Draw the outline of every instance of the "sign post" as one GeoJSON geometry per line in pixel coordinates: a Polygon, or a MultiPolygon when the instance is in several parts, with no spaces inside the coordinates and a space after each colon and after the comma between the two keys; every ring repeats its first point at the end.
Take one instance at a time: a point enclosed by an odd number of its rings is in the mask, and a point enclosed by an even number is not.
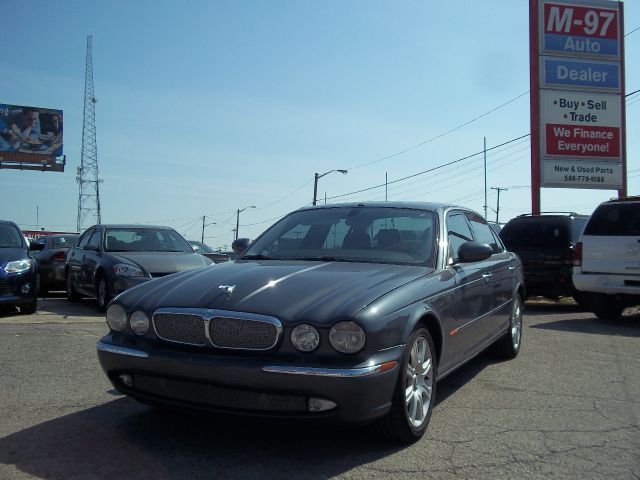
{"type": "Polygon", "coordinates": [[[540,187],[603,189],[617,189],[621,198],[626,195],[624,88],[624,54],[622,29],[623,9],[622,2],[603,0],[530,0],[531,119],[532,147],[532,213],[540,214],[540,187]]]}

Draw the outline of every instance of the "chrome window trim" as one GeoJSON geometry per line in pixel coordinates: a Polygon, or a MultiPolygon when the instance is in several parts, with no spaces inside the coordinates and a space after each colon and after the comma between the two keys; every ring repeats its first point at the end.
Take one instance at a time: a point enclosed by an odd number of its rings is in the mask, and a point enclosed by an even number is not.
{"type": "Polygon", "coordinates": [[[199,344],[180,342],[173,340],[167,339],[158,334],[155,324],[155,314],[188,315],[200,316],[203,320],[205,331],[205,335],[210,345],[218,349],[242,351],[265,351],[273,349],[278,343],[283,333],[282,323],[275,317],[264,315],[245,312],[229,311],[217,309],[193,308],[161,307],[154,311],[152,317],[152,322],[154,331],[158,337],[166,341],[181,344],[200,346],[206,346],[206,344],[199,344]],[[214,343],[210,336],[209,328],[211,320],[216,317],[220,317],[244,321],[251,321],[272,324],[276,329],[275,340],[269,347],[263,348],[228,347],[220,346],[214,343]]]}
{"type": "Polygon", "coordinates": [[[101,341],[99,341],[96,345],[97,350],[99,351],[121,355],[125,356],[129,356],[139,358],[149,358],[149,354],[143,351],[131,348],[109,344],[101,341]]]}

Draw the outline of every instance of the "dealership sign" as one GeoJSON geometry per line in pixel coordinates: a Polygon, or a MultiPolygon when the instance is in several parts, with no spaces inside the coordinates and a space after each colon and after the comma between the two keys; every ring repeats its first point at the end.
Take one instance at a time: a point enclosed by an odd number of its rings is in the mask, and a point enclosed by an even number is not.
{"type": "Polygon", "coordinates": [[[623,39],[620,29],[622,22],[622,3],[605,0],[562,1],[531,0],[531,58],[532,182],[534,205],[539,204],[539,187],[615,189],[624,189],[624,84],[623,39]]]}

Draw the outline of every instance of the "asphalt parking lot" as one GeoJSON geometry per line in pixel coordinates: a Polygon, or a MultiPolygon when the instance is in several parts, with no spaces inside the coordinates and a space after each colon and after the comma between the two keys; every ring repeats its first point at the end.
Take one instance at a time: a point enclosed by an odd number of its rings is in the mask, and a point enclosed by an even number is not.
{"type": "Polygon", "coordinates": [[[154,411],[116,393],[101,372],[95,353],[95,343],[106,330],[103,317],[89,299],[73,305],[61,297],[42,300],[37,314],[24,316],[6,311],[0,314],[0,479],[179,478],[321,478],[548,479],[639,479],[640,471],[640,314],[631,313],[616,321],[601,321],[569,304],[534,302],[526,305],[521,355],[516,360],[504,362],[484,353],[438,384],[437,403],[426,437],[414,445],[403,447],[378,441],[366,429],[300,425],[225,417],[202,418],[154,411]]]}

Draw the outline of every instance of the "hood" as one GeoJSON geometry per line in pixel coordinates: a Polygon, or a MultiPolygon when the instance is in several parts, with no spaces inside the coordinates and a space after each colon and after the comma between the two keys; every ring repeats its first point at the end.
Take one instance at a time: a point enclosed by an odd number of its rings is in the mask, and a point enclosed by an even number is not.
{"type": "Polygon", "coordinates": [[[352,317],[369,303],[400,286],[431,272],[426,267],[358,263],[291,261],[238,261],[219,264],[203,269],[178,274],[141,285],[122,294],[119,301],[128,309],[140,308],[150,313],[158,307],[174,307],[207,308],[256,313],[275,316],[285,323],[300,321],[313,321],[316,325],[329,324],[341,317],[352,317]],[[232,291],[228,295],[220,290],[219,286],[228,286],[232,291]]]}
{"type": "Polygon", "coordinates": [[[120,252],[112,255],[116,262],[131,263],[138,265],[145,271],[152,275],[159,274],[166,274],[180,272],[201,267],[208,265],[210,261],[206,259],[201,255],[196,253],[182,252],[120,252]]]}
{"type": "Polygon", "coordinates": [[[30,258],[27,253],[25,249],[21,248],[0,248],[0,265],[4,265],[8,262],[30,258]]]}

